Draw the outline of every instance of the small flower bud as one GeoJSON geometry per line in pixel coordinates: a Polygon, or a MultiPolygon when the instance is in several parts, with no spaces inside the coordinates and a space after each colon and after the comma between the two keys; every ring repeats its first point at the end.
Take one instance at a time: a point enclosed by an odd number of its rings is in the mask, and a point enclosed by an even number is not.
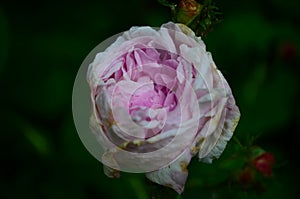
{"type": "Polygon", "coordinates": [[[177,17],[177,21],[184,24],[188,24],[194,20],[196,16],[198,16],[199,15],[202,8],[201,4],[194,0],[181,0],[178,8],[177,17]]]}
{"type": "Polygon", "coordinates": [[[266,177],[267,177],[271,176],[272,172],[272,168],[275,162],[275,158],[274,158],[273,154],[269,153],[263,153],[263,154],[257,157],[253,160],[253,164],[257,171],[258,171],[264,175],[266,177]]]}

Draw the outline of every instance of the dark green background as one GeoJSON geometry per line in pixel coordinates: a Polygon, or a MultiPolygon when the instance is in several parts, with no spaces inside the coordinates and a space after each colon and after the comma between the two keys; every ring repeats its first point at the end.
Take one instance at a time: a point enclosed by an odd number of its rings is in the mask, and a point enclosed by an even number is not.
{"type": "MultiPolygon", "coordinates": [[[[0,35],[1,141],[0,198],[133,198],[144,199],[150,197],[143,175],[133,174],[122,174],[122,179],[109,179],[102,173],[102,165],[88,153],[80,141],[73,123],[71,104],[72,87],[77,71],[86,55],[103,40],[112,35],[128,29],[134,25],[143,25],[158,26],[170,20],[168,9],[158,4],[155,0],[111,1],[76,1],[72,0],[56,1],[20,1],[13,0],[0,3],[0,35]]],[[[300,29],[296,22],[300,21],[298,1],[276,0],[253,0],[237,1],[221,0],[219,4],[225,19],[222,23],[215,26],[214,30],[204,40],[217,65],[227,79],[232,88],[242,115],[241,119],[235,134],[245,145],[252,136],[258,136],[254,143],[275,154],[274,176],[265,183],[266,191],[259,195],[251,191],[246,192],[238,187],[213,186],[227,177],[223,170],[219,168],[224,158],[229,156],[235,146],[233,140],[228,146],[223,157],[212,165],[206,165],[195,160],[191,163],[189,177],[183,198],[296,198],[299,168],[297,161],[299,154],[299,125],[300,121],[299,106],[299,66],[300,29]]],[[[240,167],[230,166],[230,171],[235,172],[240,167]]]]}

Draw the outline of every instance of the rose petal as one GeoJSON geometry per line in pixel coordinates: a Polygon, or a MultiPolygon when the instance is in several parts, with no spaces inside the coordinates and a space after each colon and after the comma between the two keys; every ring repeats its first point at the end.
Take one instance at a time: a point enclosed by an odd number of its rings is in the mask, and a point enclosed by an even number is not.
{"type": "Polygon", "coordinates": [[[207,163],[211,163],[213,159],[219,158],[226,146],[228,141],[230,140],[236,127],[240,117],[240,113],[238,108],[235,104],[235,101],[231,93],[231,91],[228,84],[225,80],[223,76],[222,75],[224,85],[226,88],[227,92],[230,92],[230,95],[226,103],[222,116],[225,119],[221,119],[217,128],[215,132],[214,131],[214,135],[218,135],[219,133],[216,132],[220,132],[220,135],[218,138],[214,136],[209,138],[210,140],[206,140],[207,145],[206,143],[202,146],[203,148],[211,148],[211,151],[207,154],[206,155],[203,151],[199,152],[199,160],[207,163]],[[212,141],[213,138],[216,141],[212,141]],[[208,145],[208,143],[210,143],[210,147],[208,145]]]}
{"type": "Polygon", "coordinates": [[[191,154],[190,154],[189,150],[186,150],[179,158],[168,166],[165,167],[156,171],[146,173],[146,177],[152,181],[161,185],[163,185],[174,189],[177,193],[181,194],[183,192],[185,184],[186,181],[188,176],[188,172],[187,167],[190,162],[191,158],[191,154]]]}

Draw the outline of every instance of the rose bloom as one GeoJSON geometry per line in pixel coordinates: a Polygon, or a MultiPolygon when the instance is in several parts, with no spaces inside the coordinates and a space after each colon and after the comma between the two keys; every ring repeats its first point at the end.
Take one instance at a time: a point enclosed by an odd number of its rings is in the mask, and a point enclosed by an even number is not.
{"type": "Polygon", "coordinates": [[[114,177],[119,176],[118,171],[137,172],[146,173],[147,178],[156,183],[173,188],[177,193],[182,193],[188,174],[187,167],[193,156],[198,156],[200,161],[210,163],[221,155],[237,124],[240,116],[239,110],[235,103],[230,87],[223,76],[214,63],[210,53],[206,51],[203,41],[198,37],[186,26],[170,22],[161,26],[159,30],[148,27],[134,27],[122,34],[104,51],[97,54],[94,60],[88,67],[87,78],[91,91],[91,108],[90,127],[103,149],[102,162],[105,166],[105,173],[109,176],[114,177]]]}

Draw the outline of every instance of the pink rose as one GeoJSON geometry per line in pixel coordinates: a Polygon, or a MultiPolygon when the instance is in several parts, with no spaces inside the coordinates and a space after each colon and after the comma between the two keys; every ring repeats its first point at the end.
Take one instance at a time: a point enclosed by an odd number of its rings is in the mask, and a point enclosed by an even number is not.
{"type": "Polygon", "coordinates": [[[120,35],[105,51],[98,53],[88,68],[87,77],[90,88],[91,111],[90,126],[103,150],[99,158],[106,167],[105,171],[108,176],[119,176],[117,171],[138,172],[146,173],[147,178],[159,184],[171,187],[179,193],[182,193],[188,174],[187,167],[192,157],[197,155],[200,161],[210,162],[221,155],[239,120],[240,114],[228,84],[223,76],[214,63],[210,53],[206,51],[203,41],[184,25],[175,24],[171,22],[163,25],[160,29],[156,30],[150,27],[134,27],[120,35]]]}

